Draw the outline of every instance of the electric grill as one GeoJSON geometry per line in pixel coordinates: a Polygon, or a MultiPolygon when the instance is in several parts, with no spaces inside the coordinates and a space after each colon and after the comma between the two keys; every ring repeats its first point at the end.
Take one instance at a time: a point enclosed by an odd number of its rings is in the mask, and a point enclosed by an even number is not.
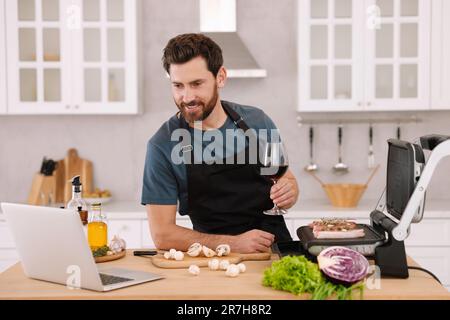
{"type": "Polygon", "coordinates": [[[315,238],[309,226],[302,226],[296,230],[300,240],[289,243],[276,243],[275,252],[282,256],[296,252],[300,255],[305,255],[313,260],[323,250],[331,246],[345,246],[357,251],[371,259],[375,259],[375,263],[380,269],[381,275],[404,278],[408,278],[408,271],[404,244],[404,240],[409,236],[411,223],[417,223],[422,220],[425,206],[426,190],[433,174],[439,162],[445,157],[450,155],[450,136],[438,135],[428,135],[420,138],[418,144],[396,139],[388,139],[388,145],[387,174],[386,187],[379,200],[376,207],[370,214],[370,225],[359,224],[359,228],[364,228],[365,236],[361,238],[343,239],[319,239],[315,238]],[[423,150],[431,151],[427,161],[423,150]]]}

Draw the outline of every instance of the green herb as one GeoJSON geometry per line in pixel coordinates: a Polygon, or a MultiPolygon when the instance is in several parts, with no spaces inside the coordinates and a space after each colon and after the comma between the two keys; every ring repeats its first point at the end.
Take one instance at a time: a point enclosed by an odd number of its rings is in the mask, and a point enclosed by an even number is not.
{"type": "Polygon", "coordinates": [[[342,300],[352,299],[353,290],[360,290],[360,298],[363,298],[364,283],[360,282],[348,287],[341,285],[334,284],[326,279],[320,270],[317,264],[310,261],[303,256],[286,256],[279,260],[272,263],[272,266],[264,271],[263,285],[272,287],[278,290],[288,291],[297,295],[305,293],[311,294],[311,299],[316,300],[323,300],[335,294],[337,299],[342,300]]]}
{"type": "Polygon", "coordinates": [[[110,248],[108,246],[104,246],[102,247],[101,247],[93,251],[93,256],[95,257],[99,257],[106,256],[108,251],[110,251],[110,248]]]}

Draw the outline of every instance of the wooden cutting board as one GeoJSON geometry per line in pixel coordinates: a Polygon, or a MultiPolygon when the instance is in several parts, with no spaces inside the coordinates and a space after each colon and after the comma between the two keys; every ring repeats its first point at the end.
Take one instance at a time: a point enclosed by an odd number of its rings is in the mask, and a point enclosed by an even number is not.
{"type": "Polygon", "coordinates": [[[80,158],[76,149],[73,148],[68,150],[67,156],[62,161],[62,165],[64,172],[64,203],[66,203],[71,199],[72,195],[72,189],[71,180],[75,175],[80,175],[83,191],[84,192],[92,192],[92,162],[88,160],[80,158]]]}
{"type": "Polygon", "coordinates": [[[53,174],[55,176],[56,184],[56,201],[57,203],[61,203],[68,204],[65,200],[65,187],[66,181],[64,174],[65,173],[64,166],[64,160],[59,160],[57,163],[56,169],[53,174]]]}
{"type": "Polygon", "coordinates": [[[114,254],[110,256],[106,256],[96,257],[94,258],[96,263],[100,263],[107,262],[120,259],[126,256],[126,250],[124,250],[119,253],[115,254],[114,254]]]}
{"type": "Polygon", "coordinates": [[[254,253],[250,254],[230,253],[229,255],[220,257],[214,256],[216,257],[208,258],[203,256],[197,257],[191,257],[184,253],[184,259],[180,261],[173,260],[169,260],[164,258],[164,252],[158,252],[158,254],[152,257],[152,263],[156,266],[162,268],[176,269],[181,268],[187,268],[191,265],[194,264],[200,267],[208,267],[208,263],[211,259],[228,260],[232,264],[236,264],[245,261],[260,261],[269,260],[271,257],[271,253],[254,253]]]}

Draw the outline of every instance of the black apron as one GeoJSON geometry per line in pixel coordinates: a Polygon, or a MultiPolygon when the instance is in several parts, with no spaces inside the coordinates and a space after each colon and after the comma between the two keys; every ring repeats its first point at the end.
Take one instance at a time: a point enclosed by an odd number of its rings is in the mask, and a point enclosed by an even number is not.
{"type": "MultiPolygon", "coordinates": [[[[182,148],[185,159],[190,158],[190,163],[186,162],[188,201],[188,213],[192,221],[194,230],[204,233],[214,234],[237,235],[253,229],[259,229],[275,234],[275,241],[291,241],[292,239],[286,226],[283,216],[272,216],[266,215],[262,212],[273,207],[273,203],[270,197],[270,190],[273,184],[270,179],[260,174],[261,165],[258,158],[258,164],[249,164],[249,147],[247,142],[246,148],[240,152],[245,152],[245,163],[240,165],[237,161],[239,155],[234,153],[232,165],[223,158],[223,164],[214,163],[210,164],[203,162],[199,164],[194,164],[194,151],[192,147],[186,144],[182,148]]],[[[222,102],[224,110],[233,121],[237,127],[245,132],[249,128],[243,120],[234,110],[222,102]]],[[[180,127],[189,130],[189,125],[180,114],[180,127]]]]}

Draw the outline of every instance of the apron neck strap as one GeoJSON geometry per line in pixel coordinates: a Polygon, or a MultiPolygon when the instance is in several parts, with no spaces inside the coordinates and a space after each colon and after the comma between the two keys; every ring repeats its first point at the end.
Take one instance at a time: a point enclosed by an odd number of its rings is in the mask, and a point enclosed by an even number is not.
{"type": "Polygon", "coordinates": [[[225,101],[225,103],[222,102],[222,104],[223,108],[226,113],[232,120],[237,127],[245,132],[249,129],[248,125],[246,123],[240,115],[234,110],[230,107],[228,105],[225,101]]]}

